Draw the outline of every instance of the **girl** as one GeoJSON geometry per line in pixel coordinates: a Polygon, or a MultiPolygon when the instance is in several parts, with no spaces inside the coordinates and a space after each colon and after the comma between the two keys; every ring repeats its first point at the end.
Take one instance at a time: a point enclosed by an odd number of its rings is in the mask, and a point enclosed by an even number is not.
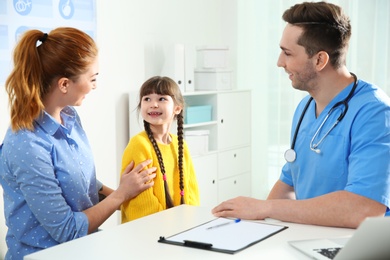
{"type": "Polygon", "coordinates": [[[171,78],[157,76],[151,78],[144,83],[140,90],[140,100],[137,108],[143,118],[145,131],[141,132],[130,140],[124,152],[122,160],[122,169],[131,161],[137,163],[143,161],[147,158],[153,158],[153,165],[157,167],[155,182],[154,186],[144,191],[134,199],[123,204],[121,208],[122,212],[122,223],[170,208],[174,206],[182,204],[199,205],[199,194],[197,181],[191,157],[190,156],[187,145],[183,139],[183,117],[184,99],[177,84],[171,78]],[[177,120],[177,135],[169,133],[173,120],[177,120]]]}

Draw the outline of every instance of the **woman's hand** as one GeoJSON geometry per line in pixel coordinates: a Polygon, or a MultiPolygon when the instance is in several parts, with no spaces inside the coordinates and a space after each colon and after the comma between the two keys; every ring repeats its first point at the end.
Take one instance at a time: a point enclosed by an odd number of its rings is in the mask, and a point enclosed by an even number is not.
{"type": "Polygon", "coordinates": [[[92,233],[118,209],[122,203],[135,197],[143,191],[153,186],[154,184],[153,180],[156,175],[155,173],[156,169],[155,167],[147,168],[145,167],[153,161],[147,160],[134,167],[134,162],[131,162],[126,168],[121,177],[118,189],[113,191],[108,191],[109,194],[106,198],[96,205],[83,211],[87,216],[89,222],[88,233],[92,233]]]}
{"type": "Polygon", "coordinates": [[[135,167],[133,161],[126,167],[121,177],[119,186],[117,192],[123,193],[124,201],[126,201],[135,197],[145,190],[153,186],[154,182],[153,180],[156,176],[156,167],[147,168],[146,166],[150,164],[153,160],[146,160],[135,167]]]}

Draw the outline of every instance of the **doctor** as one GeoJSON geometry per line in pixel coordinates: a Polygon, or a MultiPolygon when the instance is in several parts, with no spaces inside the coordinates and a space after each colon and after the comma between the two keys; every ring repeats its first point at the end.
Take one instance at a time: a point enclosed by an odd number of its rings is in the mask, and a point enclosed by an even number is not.
{"type": "Polygon", "coordinates": [[[290,222],[329,226],[356,228],[366,217],[390,215],[389,209],[390,203],[390,100],[384,92],[373,84],[363,81],[346,68],[346,58],[351,29],[349,18],[343,12],[339,6],[323,2],[295,4],[283,14],[283,18],[287,23],[280,42],[281,51],[277,64],[285,70],[295,89],[306,91],[310,94],[300,102],[295,112],[292,124],[291,147],[285,154],[286,161],[279,179],[275,184],[266,201],[245,197],[239,197],[223,202],[212,210],[213,214],[218,217],[236,217],[246,219],[259,219],[272,218],[290,222]]]}

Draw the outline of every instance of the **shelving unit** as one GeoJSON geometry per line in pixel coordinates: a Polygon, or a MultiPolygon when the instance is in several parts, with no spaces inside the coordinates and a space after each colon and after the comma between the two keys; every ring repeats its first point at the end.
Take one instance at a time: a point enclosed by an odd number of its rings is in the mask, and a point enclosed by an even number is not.
{"type": "MultiPolygon", "coordinates": [[[[183,93],[186,102],[186,106],[193,106],[212,105],[212,120],[208,122],[193,124],[188,124],[184,126],[184,131],[195,130],[209,130],[209,148],[207,153],[192,156],[198,180],[201,200],[201,205],[212,207],[225,200],[238,196],[251,196],[251,94],[250,90],[230,90],[228,91],[199,91],[183,93]]],[[[143,125],[135,110],[138,103],[137,97],[138,93],[130,93],[129,101],[130,111],[130,137],[143,130],[143,125]]],[[[172,128],[172,132],[177,133],[175,124],[172,128]]],[[[192,147],[189,145],[190,153],[192,147]]]]}

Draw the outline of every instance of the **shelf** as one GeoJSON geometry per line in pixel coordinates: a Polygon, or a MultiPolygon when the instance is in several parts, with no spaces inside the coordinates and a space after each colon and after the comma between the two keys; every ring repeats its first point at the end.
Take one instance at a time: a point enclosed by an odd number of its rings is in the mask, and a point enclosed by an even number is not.
{"type": "Polygon", "coordinates": [[[229,90],[197,90],[189,92],[184,92],[182,93],[184,97],[199,96],[212,95],[224,93],[234,93],[238,92],[247,91],[246,89],[231,89],[229,90]]]}
{"type": "Polygon", "coordinates": [[[210,90],[212,91],[199,91],[185,92],[184,91],[183,96],[190,96],[205,95],[210,95],[219,93],[219,92],[215,90],[210,90]]]}
{"type": "Polygon", "coordinates": [[[185,124],[183,127],[185,128],[183,129],[192,128],[204,126],[214,125],[218,123],[218,121],[210,121],[208,122],[199,123],[193,124],[185,124]]]}

